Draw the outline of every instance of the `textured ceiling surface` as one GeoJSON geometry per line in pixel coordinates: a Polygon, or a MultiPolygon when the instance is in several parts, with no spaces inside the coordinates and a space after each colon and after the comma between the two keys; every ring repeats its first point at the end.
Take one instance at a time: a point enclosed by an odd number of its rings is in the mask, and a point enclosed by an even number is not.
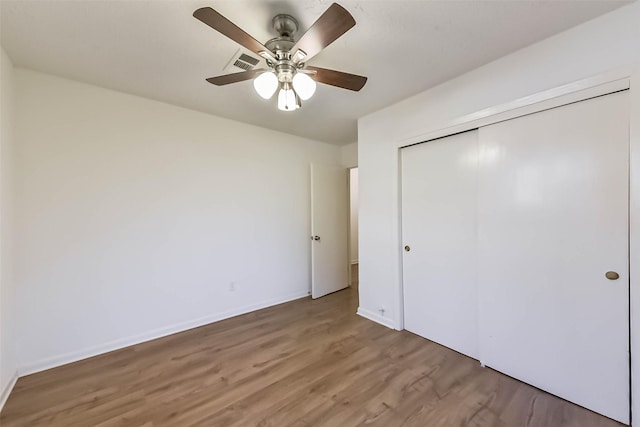
{"type": "Polygon", "coordinates": [[[340,145],[355,142],[357,138],[357,119],[519,49],[629,3],[615,0],[493,1],[346,0],[338,2],[356,18],[356,26],[309,62],[313,65],[368,76],[367,85],[358,93],[319,84],[316,94],[294,113],[277,111],[274,99],[267,101],[258,97],[250,81],[217,88],[204,79],[226,73],[225,68],[238,49],[236,44],[192,17],[194,9],[211,6],[263,43],[275,36],[271,28],[271,18],[278,13],[291,13],[299,22],[302,34],[333,2],[328,0],[251,1],[191,0],[178,1],[70,0],[0,0],[1,43],[16,66],[32,69],[292,134],[340,145]]]}

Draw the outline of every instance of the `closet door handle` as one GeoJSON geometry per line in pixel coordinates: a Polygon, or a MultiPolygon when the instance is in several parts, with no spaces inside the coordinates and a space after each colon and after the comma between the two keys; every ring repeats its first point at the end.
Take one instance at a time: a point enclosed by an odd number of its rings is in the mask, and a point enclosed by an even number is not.
{"type": "Polygon", "coordinates": [[[619,274],[617,272],[613,271],[608,271],[605,273],[605,277],[610,280],[616,280],[619,278],[619,274]]]}

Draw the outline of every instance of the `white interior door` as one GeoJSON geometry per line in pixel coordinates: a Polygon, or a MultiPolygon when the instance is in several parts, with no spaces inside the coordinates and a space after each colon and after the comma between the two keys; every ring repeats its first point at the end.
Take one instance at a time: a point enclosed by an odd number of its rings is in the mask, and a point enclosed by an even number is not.
{"type": "Polygon", "coordinates": [[[477,302],[476,267],[477,130],[464,133],[402,149],[402,231],[405,248],[403,259],[403,284],[405,329],[477,359],[477,302]]]}
{"type": "Polygon", "coordinates": [[[348,188],[347,169],[332,165],[318,164],[311,164],[311,212],[312,228],[311,232],[312,274],[312,298],[317,298],[344,288],[348,286],[348,267],[349,263],[348,248],[348,188]]]}
{"type": "Polygon", "coordinates": [[[481,361],[496,369],[568,400],[625,423],[629,423],[629,349],[628,182],[629,100],[626,92],[620,92],[499,123],[480,129],[478,248],[479,319],[481,361]],[[609,280],[605,275],[609,271],[618,272],[619,280],[609,280]]]}

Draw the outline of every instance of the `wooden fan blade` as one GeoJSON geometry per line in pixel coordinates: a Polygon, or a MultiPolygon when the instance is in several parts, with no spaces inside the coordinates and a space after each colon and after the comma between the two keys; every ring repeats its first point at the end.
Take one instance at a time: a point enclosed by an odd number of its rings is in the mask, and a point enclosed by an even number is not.
{"type": "Polygon", "coordinates": [[[367,77],[346,73],[334,70],[308,66],[305,70],[315,71],[315,74],[308,75],[317,82],[355,91],[360,91],[367,81],[367,77]]]}
{"type": "Polygon", "coordinates": [[[292,56],[295,62],[306,62],[325,48],[355,25],[356,23],[354,19],[350,13],[340,5],[333,3],[306,32],[291,49],[292,56]],[[299,50],[303,51],[307,55],[301,59],[295,54],[299,50]]]}
{"type": "Polygon", "coordinates": [[[204,7],[196,10],[193,14],[194,17],[217,31],[253,52],[258,54],[262,51],[269,51],[266,47],[232,22],[222,15],[210,7],[204,7]]]}
{"type": "Polygon", "coordinates": [[[221,86],[233,83],[249,80],[255,78],[259,75],[268,70],[264,69],[255,69],[257,70],[252,70],[241,72],[223,75],[209,78],[206,79],[208,82],[218,86],[221,86]]]}

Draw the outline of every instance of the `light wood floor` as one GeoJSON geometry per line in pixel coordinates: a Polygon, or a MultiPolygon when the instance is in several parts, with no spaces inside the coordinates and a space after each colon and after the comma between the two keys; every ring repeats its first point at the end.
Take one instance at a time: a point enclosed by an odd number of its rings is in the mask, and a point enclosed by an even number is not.
{"type": "Polygon", "coordinates": [[[0,417],[1,427],[20,426],[317,426],[343,427],[367,425],[387,427],[400,426],[538,426],[560,427],[619,426],[615,422],[491,370],[481,368],[478,362],[407,332],[393,331],[355,315],[358,293],[352,288],[316,300],[304,299],[262,310],[19,379],[0,417]]]}

